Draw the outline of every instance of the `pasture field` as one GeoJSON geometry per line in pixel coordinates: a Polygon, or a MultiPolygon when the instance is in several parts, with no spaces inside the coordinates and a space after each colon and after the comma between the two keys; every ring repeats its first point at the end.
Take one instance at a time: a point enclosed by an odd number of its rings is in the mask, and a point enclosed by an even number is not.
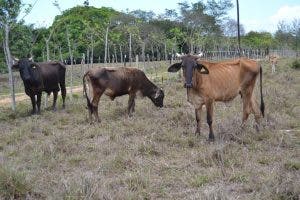
{"type": "MultiPolygon", "coordinates": [[[[43,109],[41,115],[29,116],[31,108],[29,100],[17,103],[17,113],[13,113],[7,105],[0,108],[0,199],[152,199],[299,199],[300,191],[300,101],[300,72],[289,67],[291,60],[280,59],[276,74],[271,74],[270,64],[262,62],[264,72],[263,79],[263,90],[266,108],[265,117],[262,121],[263,128],[260,133],[255,132],[253,115],[251,115],[244,129],[240,129],[242,110],[241,100],[239,96],[230,103],[216,103],[213,124],[216,136],[216,142],[208,142],[208,127],[206,123],[206,113],[202,114],[202,132],[200,136],[194,136],[195,122],[194,110],[186,100],[186,92],[181,81],[176,74],[170,75],[167,81],[157,82],[165,91],[164,109],[156,108],[148,98],[136,99],[136,113],[129,119],[126,114],[128,96],[119,97],[114,102],[105,97],[100,100],[99,111],[103,123],[89,125],[86,102],[81,93],[73,94],[73,102],[67,101],[67,108],[61,111],[61,102],[58,102],[58,111],[54,112],[43,109]]],[[[159,70],[166,71],[168,65],[162,65],[159,70]]]]}

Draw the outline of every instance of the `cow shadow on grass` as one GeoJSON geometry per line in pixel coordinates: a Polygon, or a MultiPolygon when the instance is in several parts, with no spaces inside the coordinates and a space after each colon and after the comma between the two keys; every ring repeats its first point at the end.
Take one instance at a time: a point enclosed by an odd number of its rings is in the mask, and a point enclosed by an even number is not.
{"type": "Polygon", "coordinates": [[[33,115],[31,106],[26,104],[20,103],[21,104],[17,104],[16,109],[14,112],[10,107],[0,107],[0,121],[7,121],[12,120],[19,119],[36,116],[42,116],[50,112],[54,113],[58,113],[62,111],[65,111],[65,109],[60,108],[62,107],[57,107],[56,111],[55,109],[54,111],[52,107],[42,108],[41,109],[40,113],[36,113],[34,114],[33,115]]]}

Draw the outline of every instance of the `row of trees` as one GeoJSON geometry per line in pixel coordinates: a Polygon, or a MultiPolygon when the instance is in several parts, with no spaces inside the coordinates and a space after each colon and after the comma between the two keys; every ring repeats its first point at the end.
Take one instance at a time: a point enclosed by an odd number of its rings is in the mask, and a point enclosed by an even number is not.
{"type": "MultiPolygon", "coordinates": [[[[165,59],[174,52],[196,52],[202,50],[237,49],[236,34],[237,36],[236,20],[227,17],[228,11],[234,6],[231,0],[218,1],[214,0],[205,1],[201,0],[195,3],[179,3],[179,14],[174,10],[166,9],[164,14],[157,15],[151,11],[138,10],[122,12],[118,12],[111,8],[96,8],[89,5],[88,1],[85,1],[83,6],[77,6],[62,12],[55,19],[52,25],[48,28],[31,25],[25,25],[23,20],[16,21],[22,5],[20,0],[1,0],[0,8],[1,16],[8,16],[10,27],[9,41],[11,54],[18,57],[34,56],[35,61],[56,60],[68,60],[72,57],[78,62],[84,57],[86,61],[91,62],[99,61],[104,62],[123,62],[125,58],[129,61],[136,55],[140,55],[141,59],[146,59],[148,54],[149,58],[153,60],[165,59]]],[[[278,25],[278,29],[274,35],[267,32],[256,32],[252,31],[246,34],[241,24],[242,48],[264,49],[269,48],[277,48],[298,49],[300,44],[300,21],[299,19],[290,24],[282,22],[278,25]]],[[[6,51],[1,48],[0,53],[0,71],[7,71],[5,56],[6,51]]],[[[1,17],[1,41],[5,40],[5,19],[1,17]]],[[[54,2],[53,6],[59,7],[58,3],[54,2]]]]}

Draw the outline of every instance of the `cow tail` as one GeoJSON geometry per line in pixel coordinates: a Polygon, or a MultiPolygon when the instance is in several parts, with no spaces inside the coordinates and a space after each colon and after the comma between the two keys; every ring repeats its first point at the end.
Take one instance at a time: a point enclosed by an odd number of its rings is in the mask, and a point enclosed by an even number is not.
{"type": "Polygon", "coordinates": [[[83,91],[85,98],[86,96],[87,104],[88,108],[91,113],[93,111],[91,102],[88,96],[87,92],[86,81],[86,77],[88,73],[88,72],[84,74],[83,79],[83,91]]]}
{"type": "Polygon", "coordinates": [[[262,71],[262,66],[260,66],[260,87],[261,101],[260,109],[263,117],[264,117],[264,113],[265,107],[263,98],[262,87],[262,74],[263,76],[262,71]]]}

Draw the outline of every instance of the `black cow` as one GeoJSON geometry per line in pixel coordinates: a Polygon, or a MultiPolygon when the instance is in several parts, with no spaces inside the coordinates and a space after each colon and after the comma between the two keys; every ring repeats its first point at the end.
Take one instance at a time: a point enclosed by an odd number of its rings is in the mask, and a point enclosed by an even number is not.
{"type": "Polygon", "coordinates": [[[39,63],[33,62],[31,58],[24,58],[19,60],[14,58],[15,63],[13,64],[13,68],[19,70],[22,79],[24,84],[25,89],[25,93],[31,98],[32,106],[33,107],[32,114],[40,113],[40,109],[41,101],[42,91],[45,91],[49,96],[52,91],[54,97],[52,106],[53,110],[56,110],[56,103],[58,92],[61,88],[61,93],[63,101],[63,108],[65,108],[66,87],[65,84],[65,76],[66,68],[64,64],[56,61],[46,62],[39,63]]]}

